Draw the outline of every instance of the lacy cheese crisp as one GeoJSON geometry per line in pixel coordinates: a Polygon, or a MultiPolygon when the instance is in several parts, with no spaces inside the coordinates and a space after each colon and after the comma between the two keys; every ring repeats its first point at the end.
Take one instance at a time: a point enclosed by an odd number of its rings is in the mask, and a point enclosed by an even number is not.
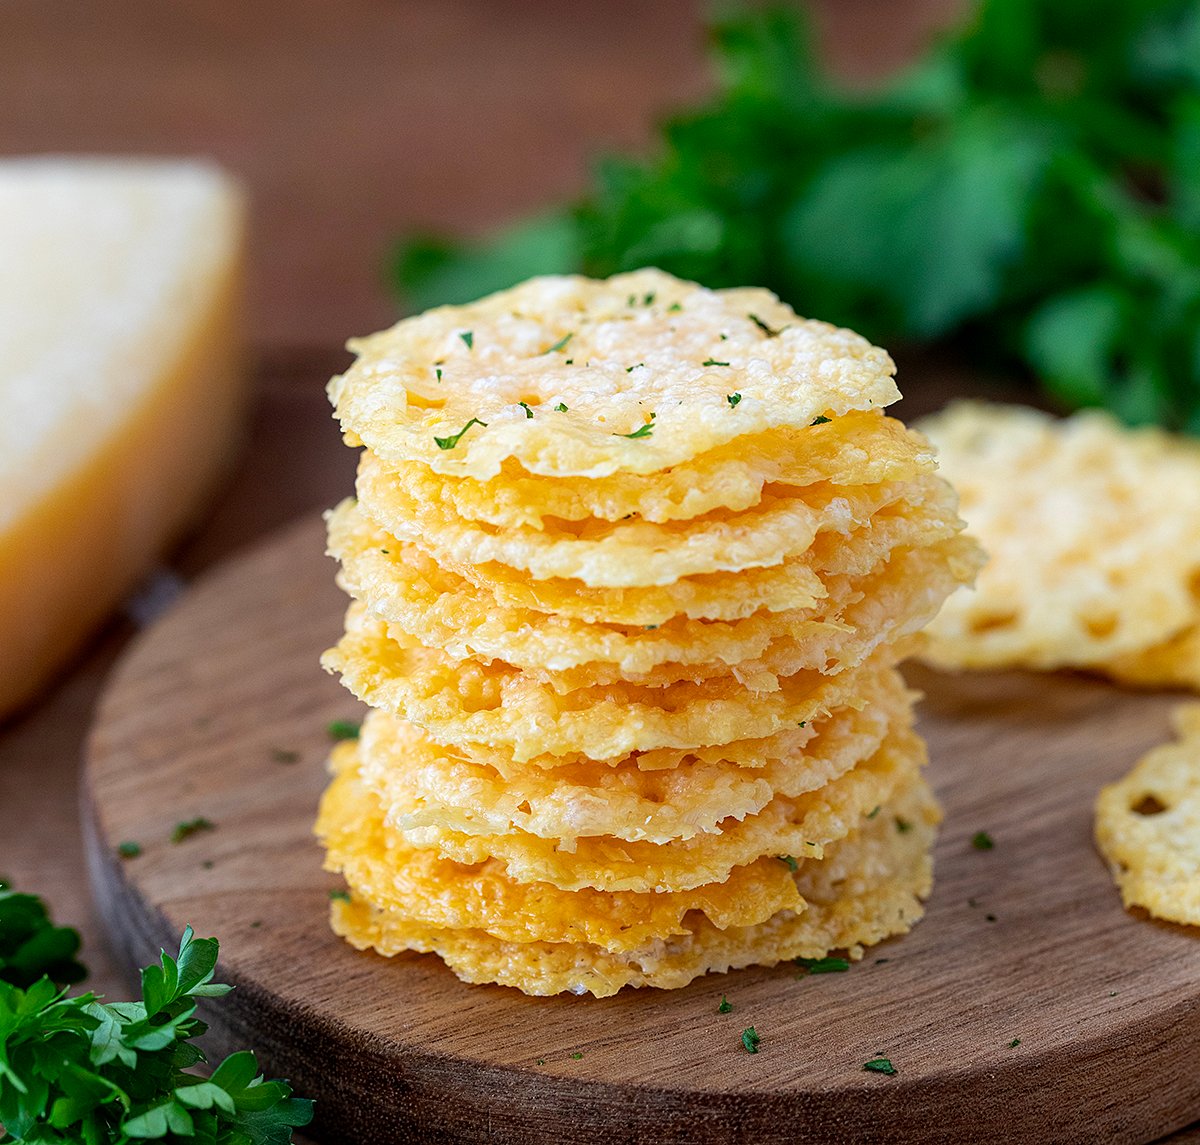
{"type": "Polygon", "coordinates": [[[862,948],[907,930],[921,916],[938,809],[921,775],[926,750],[911,726],[914,699],[895,670],[921,628],[982,563],[927,441],[883,412],[898,396],[889,357],[852,333],[800,318],[764,290],[711,291],[650,269],[609,279],[541,278],[467,306],[437,309],[352,345],[359,360],[329,387],[348,445],[363,446],[354,498],[329,514],[329,548],[351,601],[344,636],[322,662],[373,709],[357,742],[339,746],[317,826],[330,869],[345,877],[349,899],[333,902],[333,928],[359,949],[436,952],[464,981],[504,983],[530,994],[612,993],[624,986],[680,987],[701,973],[862,948]]]}

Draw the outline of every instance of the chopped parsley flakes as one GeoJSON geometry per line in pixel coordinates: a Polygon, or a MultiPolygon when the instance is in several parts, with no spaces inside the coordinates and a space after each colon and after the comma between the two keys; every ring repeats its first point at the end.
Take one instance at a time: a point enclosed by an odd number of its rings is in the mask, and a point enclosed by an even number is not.
{"type": "Polygon", "coordinates": [[[569,332],[541,353],[546,355],[564,350],[567,345],[574,336],[574,332],[569,332]]]}
{"type": "Polygon", "coordinates": [[[798,870],[798,862],[792,855],[776,855],[777,860],[787,865],[790,871],[794,872],[798,870]]]}
{"type": "Polygon", "coordinates": [[[727,996],[723,995],[717,1009],[718,1014],[723,1014],[731,1012],[734,1006],[728,1001],[727,996]]]}
{"type": "Polygon", "coordinates": [[[569,407],[564,403],[560,401],[552,408],[556,412],[567,412],[569,407]]]}
{"type": "Polygon", "coordinates": [[[781,331],[772,328],[764,321],[756,315],[751,313],[747,315],[748,319],[756,326],[760,329],[765,336],[769,338],[777,336],[781,331]]]}
{"type": "Polygon", "coordinates": [[[830,423],[830,418],[823,416],[818,416],[811,422],[811,426],[815,426],[830,423]]]}
{"type": "Polygon", "coordinates": [[[445,450],[453,449],[472,426],[479,425],[486,428],[487,424],[478,419],[473,417],[468,421],[458,433],[445,437],[439,437],[435,435],[434,440],[440,449],[445,450]]]}
{"type": "Polygon", "coordinates": [[[844,958],[831,956],[815,959],[811,959],[799,957],[794,960],[795,964],[809,974],[820,974],[846,972],[850,967],[850,962],[844,958]]]}
{"type": "Polygon", "coordinates": [[[348,890],[344,889],[335,889],[330,891],[328,896],[331,901],[339,901],[351,903],[351,896],[348,890]]]}
{"type": "Polygon", "coordinates": [[[361,729],[361,723],[349,720],[339,719],[330,722],[327,726],[327,733],[332,740],[337,741],[358,739],[361,729]]]}
{"type": "Polygon", "coordinates": [[[756,1032],[755,1027],[751,1026],[744,1029],[741,1035],[741,1043],[747,1053],[754,1054],[758,1053],[761,1042],[761,1038],[756,1032]]]}
{"type": "Polygon", "coordinates": [[[726,367],[730,366],[730,362],[726,361],[719,361],[710,357],[703,362],[701,366],[708,367],[726,367]]]}
{"type": "Polygon", "coordinates": [[[1021,1038],[1013,1038],[1009,1044],[1009,1048],[1014,1048],[1018,1047],[1021,1043],[1021,1038]]]}
{"type": "Polygon", "coordinates": [[[128,859],[135,858],[142,854],[142,846],[137,841],[122,841],[117,848],[117,852],[120,857],[128,859]]]}
{"type": "Polygon", "coordinates": [[[737,392],[732,394],[726,395],[726,399],[731,408],[736,408],[742,399],[740,392],[737,392]]]}
{"type": "Polygon", "coordinates": [[[863,1065],[863,1070],[871,1072],[875,1072],[884,1074],[888,1076],[893,1076],[897,1074],[897,1070],[889,1059],[877,1056],[863,1065]]]}
{"type": "Polygon", "coordinates": [[[618,436],[631,439],[646,438],[651,436],[653,429],[653,424],[656,414],[650,413],[650,420],[644,424],[638,429],[630,433],[624,434],[614,434],[618,436]]]}
{"type": "Polygon", "coordinates": [[[986,831],[978,831],[972,838],[971,843],[972,847],[977,850],[984,851],[993,849],[995,845],[994,841],[986,831]]]}
{"type": "Polygon", "coordinates": [[[532,419],[534,416],[532,408],[524,401],[519,401],[518,404],[524,409],[527,419],[532,419]]]}
{"type": "Polygon", "coordinates": [[[171,843],[178,844],[195,834],[204,831],[214,830],[216,825],[206,818],[201,816],[188,820],[178,822],[173,829],[170,838],[171,843]]]}
{"type": "Polygon", "coordinates": [[[906,834],[912,830],[913,824],[909,821],[899,817],[895,818],[895,825],[898,832],[902,834],[906,834]]]}
{"type": "Polygon", "coordinates": [[[473,331],[460,332],[459,337],[468,349],[473,349],[473,331]]]}
{"type": "Polygon", "coordinates": [[[584,1055],[582,1051],[576,1051],[569,1055],[571,1059],[577,1061],[582,1059],[584,1055]]]}

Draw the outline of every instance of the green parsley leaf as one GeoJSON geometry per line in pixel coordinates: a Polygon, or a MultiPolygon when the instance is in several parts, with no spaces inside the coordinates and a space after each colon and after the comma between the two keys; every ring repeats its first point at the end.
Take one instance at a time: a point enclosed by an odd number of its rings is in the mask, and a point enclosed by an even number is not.
{"type": "Polygon", "coordinates": [[[751,1054],[755,1054],[759,1052],[761,1041],[760,1037],[753,1026],[743,1029],[741,1036],[741,1043],[746,1052],[751,1054]]]}
{"type": "MultiPolygon", "coordinates": [[[[0,984],[25,988],[43,979],[61,985],[79,982],[86,974],[86,970],[76,959],[80,944],[80,935],[72,928],[55,926],[42,900],[34,895],[16,892],[0,881],[0,984]]],[[[0,1063],[4,1060],[4,1035],[0,1032],[0,1063]]],[[[0,1031],[4,1030],[5,1016],[0,1002],[0,1031]]],[[[3,1071],[0,1067],[0,1093],[3,1086],[3,1071]]],[[[0,1122],[7,1123],[0,1106],[0,1122]]],[[[3,995],[0,985],[0,1000],[3,995]]]]}
{"type": "Polygon", "coordinates": [[[358,738],[361,730],[361,722],[339,719],[330,722],[327,726],[327,734],[333,741],[353,740],[358,738]]]}
{"type": "Polygon", "coordinates": [[[881,809],[881,805],[877,805],[865,816],[872,821],[879,813],[881,809]]]}
{"type": "Polygon", "coordinates": [[[583,1051],[577,1051],[573,1052],[569,1055],[572,1060],[581,1060],[584,1056],[583,1051]]]}
{"type": "Polygon", "coordinates": [[[627,374],[638,368],[644,368],[644,362],[640,362],[628,367],[627,367],[625,371],[627,374]]]}
{"type": "Polygon", "coordinates": [[[560,401],[552,408],[556,412],[568,412],[568,406],[564,403],[560,401]]]}
{"type": "Polygon", "coordinates": [[[739,391],[725,396],[726,399],[731,408],[735,408],[743,398],[739,391]]]}
{"type": "Polygon", "coordinates": [[[531,419],[535,416],[532,409],[525,401],[520,401],[516,403],[524,409],[527,419],[531,419]]]}
{"type": "Polygon", "coordinates": [[[655,414],[651,412],[650,420],[644,424],[638,429],[630,433],[614,435],[632,439],[644,438],[651,436],[653,427],[652,423],[655,419],[655,414]]]}
{"type": "Polygon", "coordinates": [[[453,449],[472,426],[477,425],[486,428],[487,424],[478,419],[473,417],[455,434],[444,437],[434,436],[434,440],[438,447],[443,450],[453,449]]]}
{"type": "Polygon", "coordinates": [[[68,998],[45,976],[25,988],[0,980],[0,1119],[7,1131],[4,1141],[90,1145],[130,1145],[134,1140],[194,1140],[200,1145],[282,1145],[292,1139],[291,1130],[310,1123],[312,1102],[293,1097],[287,1083],[262,1078],[253,1054],[244,1051],[227,1056],[206,1079],[186,1071],[206,1058],[192,1041],[207,1030],[197,1015],[198,1001],[228,994],[229,987],[212,982],[219,947],[214,939],[196,939],[190,927],[185,930],[176,958],[162,952],[159,963],[143,969],[140,1001],[103,1004],[91,993],[68,998]]]}
{"type": "Polygon", "coordinates": [[[975,833],[971,840],[971,844],[974,849],[982,851],[987,851],[993,849],[995,845],[994,841],[990,835],[985,831],[982,830],[975,833]]]}
{"type": "Polygon", "coordinates": [[[733,1009],[733,1005],[728,1000],[726,996],[722,994],[722,998],[717,1008],[717,1012],[721,1014],[730,1013],[733,1009]]]}
{"type": "Polygon", "coordinates": [[[1009,1048],[1014,1048],[1018,1047],[1021,1043],[1021,1038],[1013,1038],[1009,1044],[1009,1048]]]}
{"type": "Polygon", "coordinates": [[[776,337],[781,331],[772,328],[764,321],[755,314],[751,313],[746,316],[766,337],[771,338],[776,337]]]}
{"type": "Polygon", "coordinates": [[[192,819],[178,822],[171,831],[170,840],[172,844],[178,844],[198,833],[215,830],[215,824],[204,816],[200,816],[192,819]]]}
{"type": "Polygon", "coordinates": [[[671,313],[678,312],[682,312],[682,305],[678,302],[673,302],[666,310],[671,313]]]}
{"type": "Polygon", "coordinates": [[[131,840],[121,842],[117,847],[117,852],[120,857],[125,858],[135,858],[141,856],[143,848],[140,843],[131,840]]]}
{"type": "Polygon", "coordinates": [[[728,367],[731,363],[727,361],[719,361],[712,358],[707,358],[701,365],[705,367],[728,367]]]}
{"type": "Polygon", "coordinates": [[[895,825],[898,832],[902,834],[908,834],[913,828],[913,824],[909,821],[898,816],[895,820],[895,825]]]}
{"type": "Polygon", "coordinates": [[[794,959],[795,964],[809,974],[819,974],[845,972],[850,969],[850,962],[844,958],[833,956],[827,956],[819,959],[798,958],[794,959]]]}
{"type": "Polygon", "coordinates": [[[890,1076],[895,1076],[898,1072],[891,1061],[887,1058],[883,1057],[877,1057],[865,1062],[862,1068],[866,1071],[881,1073],[890,1076]]]}
{"type": "Polygon", "coordinates": [[[818,415],[810,424],[811,426],[815,426],[829,423],[831,419],[822,415],[818,415]]]}
{"type": "Polygon", "coordinates": [[[352,899],[349,891],[343,888],[330,890],[328,896],[331,901],[341,901],[347,903],[351,903],[352,899]]]}
{"type": "Polygon", "coordinates": [[[441,382],[443,377],[443,370],[439,367],[435,367],[435,374],[437,382],[441,382]]]}
{"type": "Polygon", "coordinates": [[[776,855],[777,860],[787,865],[790,871],[794,872],[798,870],[798,862],[793,856],[787,855],[776,855]]]}
{"type": "Polygon", "coordinates": [[[542,356],[564,350],[567,345],[574,336],[573,330],[562,337],[542,352],[542,356]]]}
{"type": "Polygon", "coordinates": [[[459,333],[459,337],[468,349],[473,349],[473,330],[459,333]]]}

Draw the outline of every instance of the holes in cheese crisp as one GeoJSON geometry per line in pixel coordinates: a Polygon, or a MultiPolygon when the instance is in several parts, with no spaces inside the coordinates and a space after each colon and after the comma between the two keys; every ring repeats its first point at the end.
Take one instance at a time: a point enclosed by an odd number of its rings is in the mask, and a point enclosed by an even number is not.
{"type": "Polygon", "coordinates": [[[1130,809],[1133,813],[1144,816],[1152,816],[1160,814],[1168,810],[1168,807],[1152,794],[1145,794],[1136,804],[1132,805],[1130,809]]]}
{"type": "Polygon", "coordinates": [[[971,631],[976,635],[1011,627],[1016,623],[1018,618],[1016,613],[1012,611],[1007,611],[1000,613],[984,613],[972,618],[970,625],[971,631]]]}
{"type": "Polygon", "coordinates": [[[1099,640],[1111,637],[1116,631],[1118,624],[1118,616],[1111,614],[1103,614],[1096,616],[1082,618],[1083,626],[1092,637],[1099,640]]]}

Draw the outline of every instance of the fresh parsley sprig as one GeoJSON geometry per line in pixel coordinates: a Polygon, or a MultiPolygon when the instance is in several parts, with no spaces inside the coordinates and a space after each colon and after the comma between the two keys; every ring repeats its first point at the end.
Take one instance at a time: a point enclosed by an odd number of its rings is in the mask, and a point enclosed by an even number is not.
{"type": "Polygon", "coordinates": [[[25,988],[45,977],[60,985],[72,984],[84,978],[87,970],[75,959],[80,947],[80,936],[74,929],[54,925],[42,900],[36,896],[15,892],[0,879],[0,983],[25,988]]]}
{"type": "Polygon", "coordinates": [[[311,1121],[312,1102],[293,1097],[287,1082],[263,1079],[253,1053],[242,1051],[226,1057],[207,1078],[185,1071],[206,1060],[192,1040],[205,1032],[206,1024],[197,1017],[197,999],[221,997],[231,988],[213,981],[218,952],[216,939],[197,939],[188,927],[175,958],[163,952],[159,963],[142,970],[140,1002],[103,1003],[92,993],[69,998],[46,976],[25,989],[0,981],[0,1143],[24,1142],[30,1145],[125,1145],[148,1140],[194,1142],[198,1145],[284,1145],[292,1140],[292,1130],[311,1121]]]}

